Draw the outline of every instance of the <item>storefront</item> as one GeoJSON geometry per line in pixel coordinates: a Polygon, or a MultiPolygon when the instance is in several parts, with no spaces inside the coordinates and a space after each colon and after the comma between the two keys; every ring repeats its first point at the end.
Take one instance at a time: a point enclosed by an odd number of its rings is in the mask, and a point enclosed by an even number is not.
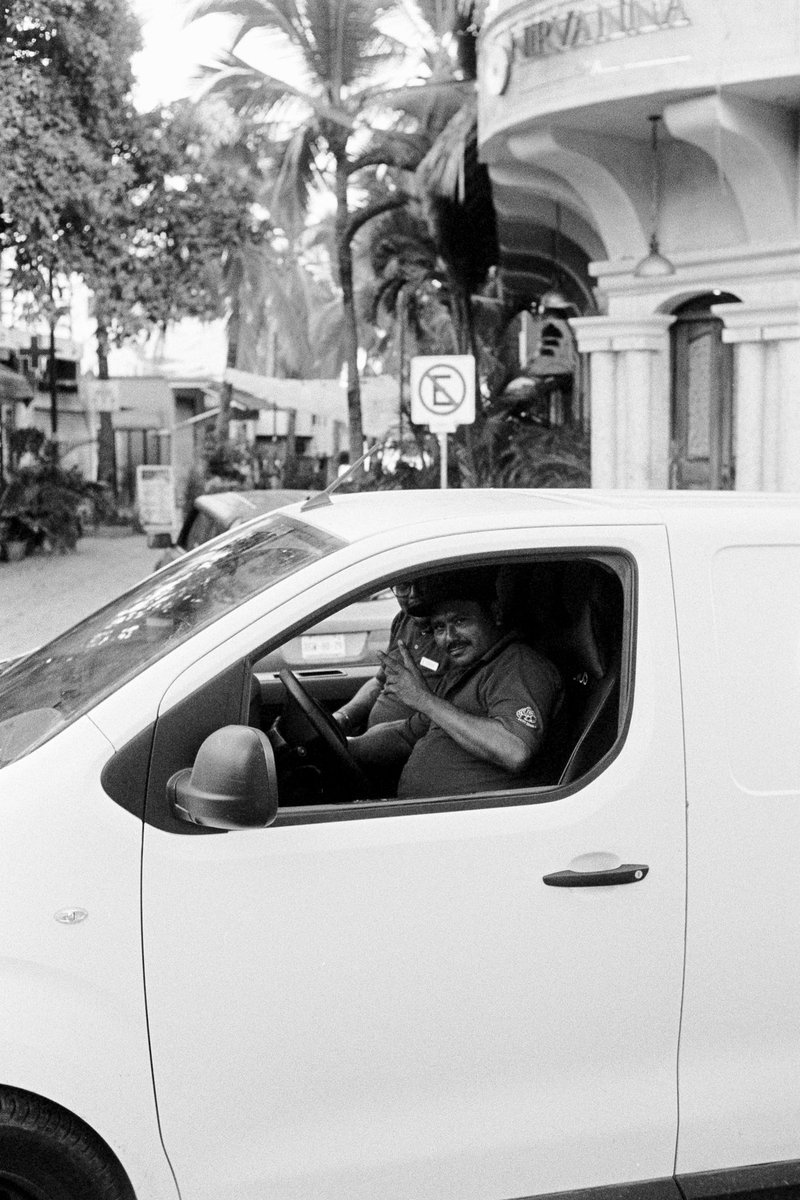
{"type": "Polygon", "coordinates": [[[588,378],[592,436],[592,482],[597,486],[800,490],[800,249],[797,123],[800,106],[800,6],[793,0],[548,0],[495,0],[484,19],[479,56],[479,143],[491,175],[500,231],[502,279],[516,292],[535,302],[548,283],[556,282],[580,314],[570,321],[588,378]]]}

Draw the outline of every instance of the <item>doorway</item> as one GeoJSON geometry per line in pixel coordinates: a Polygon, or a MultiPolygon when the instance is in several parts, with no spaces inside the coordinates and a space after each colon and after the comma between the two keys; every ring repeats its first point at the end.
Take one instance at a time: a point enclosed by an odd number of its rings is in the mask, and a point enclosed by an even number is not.
{"type": "Polygon", "coordinates": [[[670,486],[676,489],[732,489],[735,484],[735,469],[733,399],[733,346],[722,342],[723,322],[711,312],[711,305],[737,302],[739,298],[725,293],[708,293],[693,298],[675,310],[676,320],[671,329],[672,351],[672,396],[670,486]]]}

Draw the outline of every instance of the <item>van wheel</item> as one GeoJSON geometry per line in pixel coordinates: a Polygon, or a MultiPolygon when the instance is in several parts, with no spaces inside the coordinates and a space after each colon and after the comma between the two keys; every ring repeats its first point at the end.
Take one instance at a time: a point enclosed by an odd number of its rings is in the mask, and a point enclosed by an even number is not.
{"type": "Polygon", "coordinates": [[[0,1200],[135,1200],[130,1184],[120,1165],[99,1137],[78,1118],[64,1110],[30,1093],[15,1089],[0,1089],[0,1200]]]}

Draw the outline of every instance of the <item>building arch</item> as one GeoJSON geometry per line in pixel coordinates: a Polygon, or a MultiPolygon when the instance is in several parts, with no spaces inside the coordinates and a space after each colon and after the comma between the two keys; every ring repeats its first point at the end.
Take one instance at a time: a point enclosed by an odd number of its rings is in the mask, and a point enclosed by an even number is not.
{"type": "Polygon", "coordinates": [[[791,113],[777,105],[761,103],[745,97],[724,96],[716,93],[673,102],[665,107],[663,115],[666,128],[684,144],[698,147],[707,155],[729,188],[743,226],[742,240],[754,243],[779,241],[795,237],[797,232],[796,201],[796,144],[795,121],[791,113]]]}
{"type": "Polygon", "coordinates": [[[520,161],[561,178],[582,198],[593,225],[597,230],[610,258],[620,258],[630,254],[640,258],[646,253],[648,236],[647,221],[649,202],[646,147],[631,138],[590,137],[580,131],[551,127],[512,135],[508,141],[510,152],[520,161]]]}
{"type": "Polygon", "coordinates": [[[506,168],[492,182],[494,200],[498,210],[499,264],[503,293],[509,307],[520,308],[536,304],[543,294],[556,286],[564,293],[577,314],[597,312],[594,282],[589,270],[589,263],[606,256],[606,249],[580,196],[563,180],[548,172],[537,172],[533,188],[529,171],[525,180],[527,191],[522,188],[519,176],[522,167],[506,168]]]}
{"type": "Polygon", "coordinates": [[[519,309],[537,304],[544,294],[556,288],[563,293],[574,313],[591,314],[597,311],[593,282],[589,274],[589,258],[581,248],[562,234],[557,236],[552,227],[531,223],[528,227],[528,237],[516,243],[501,242],[500,266],[504,295],[511,309],[519,309]]]}

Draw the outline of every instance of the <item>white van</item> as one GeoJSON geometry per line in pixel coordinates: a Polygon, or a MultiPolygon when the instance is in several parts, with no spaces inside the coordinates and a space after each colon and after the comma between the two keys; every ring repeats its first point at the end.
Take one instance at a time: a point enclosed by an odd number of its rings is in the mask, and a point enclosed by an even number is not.
{"type": "Polygon", "coordinates": [[[684,1197],[792,1193],[800,1181],[800,873],[800,497],[489,491],[336,496],[259,518],[193,551],[0,676],[0,1197],[11,1200],[502,1200],[561,1195],[684,1197]],[[331,717],[375,669],[320,661],[292,676],[268,669],[274,649],[338,610],[397,583],[480,567],[494,570],[503,623],[559,668],[566,734],[547,777],[477,792],[439,790],[405,798],[360,781],[331,717]]]}

